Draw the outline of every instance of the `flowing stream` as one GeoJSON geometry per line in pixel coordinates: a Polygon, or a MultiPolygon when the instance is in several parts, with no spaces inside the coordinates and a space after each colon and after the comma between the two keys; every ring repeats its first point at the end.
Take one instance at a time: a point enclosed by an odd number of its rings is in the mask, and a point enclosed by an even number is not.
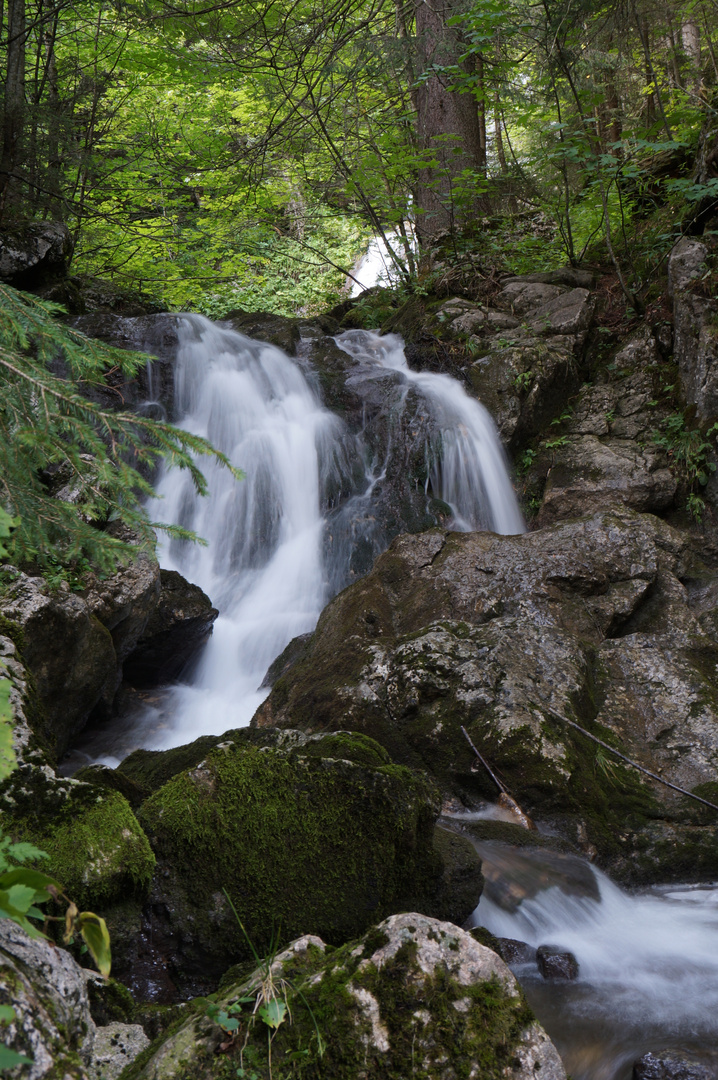
{"type": "MultiPolygon", "coordinates": [[[[296,636],[312,630],[325,603],[349,580],[353,548],[370,540],[373,557],[392,539],[377,530],[371,503],[381,485],[398,431],[390,434],[385,460],[368,455],[361,435],[351,435],[338,417],[323,407],[306,376],[312,371],[271,345],[254,341],[193,314],[179,319],[179,349],[175,371],[175,408],[181,426],[207,438],[245,472],[247,478],[237,483],[227,470],[204,458],[200,463],[208,480],[209,497],[198,497],[189,475],[178,470],[162,472],[149,511],[153,518],[189,528],[207,540],[205,547],[174,539],[161,545],[160,563],[202,586],[220,612],[213,633],[190,680],[172,688],[127,725],[113,724],[111,732],[89,732],[78,753],[112,765],[137,746],[163,749],[246,725],[269,690],[262,684],[269,665],[296,636]],[[333,534],[345,533],[346,543],[327,544],[327,519],[335,492],[350,489],[342,505],[331,507],[333,534]]],[[[401,339],[352,330],[336,340],[355,362],[357,385],[381,375],[392,383],[391,424],[399,425],[410,388],[421,396],[427,417],[426,458],[430,463],[425,487],[450,507],[455,530],[486,528],[505,533],[521,532],[524,526],[495,429],[487,411],[447,375],[417,374],[408,370],[401,339]]]]}
{"type": "Polygon", "coordinates": [[[718,888],[705,886],[659,887],[632,896],[616,886],[607,876],[581,859],[535,849],[518,849],[491,842],[474,841],[484,862],[487,885],[473,920],[499,937],[517,939],[535,947],[545,943],[572,952],[580,965],[576,982],[543,980],[534,962],[512,966],[535,1012],[557,1046],[568,1073],[576,1080],[630,1080],[632,1064],[645,1053],[672,1050],[691,1053],[704,1063],[711,1075],[718,1075],[718,888]]]}

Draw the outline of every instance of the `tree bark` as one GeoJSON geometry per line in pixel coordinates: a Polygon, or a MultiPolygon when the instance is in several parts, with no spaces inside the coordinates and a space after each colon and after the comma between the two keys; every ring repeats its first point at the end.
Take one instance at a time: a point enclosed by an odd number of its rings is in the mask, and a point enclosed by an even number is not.
{"type": "Polygon", "coordinates": [[[0,154],[0,221],[7,212],[19,188],[18,179],[15,174],[25,120],[25,61],[26,31],[25,0],[7,0],[6,21],[8,43],[7,54],[7,63],[4,84],[4,98],[0,154]]]}
{"type": "Polygon", "coordinates": [[[476,170],[480,175],[485,166],[485,140],[483,146],[476,96],[470,92],[460,92],[450,89],[457,77],[475,78],[470,59],[463,62],[459,59],[464,51],[457,28],[447,26],[448,19],[456,13],[451,0],[419,0],[416,9],[417,71],[421,73],[414,97],[417,119],[417,146],[433,162],[419,170],[416,198],[417,206],[417,231],[421,244],[429,242],[440,233],[464,225],[478,210],[485,210],[484,198],[471,199],[459,177],[464,169],[476,170]]]}

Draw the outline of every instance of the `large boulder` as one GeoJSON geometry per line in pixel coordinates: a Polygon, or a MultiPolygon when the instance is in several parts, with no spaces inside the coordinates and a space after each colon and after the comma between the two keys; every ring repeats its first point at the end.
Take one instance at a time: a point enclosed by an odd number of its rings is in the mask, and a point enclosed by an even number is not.
{"type": "Polygon", "coordinates": [[[432,532],[396,540],[367,577],[342,593],[327,607],[302,654],[276,684],[252,723],[314,731],[340,726],[364,732],[384,745],[396,761],[428,770],[445,789],[468,799],[495,796],[496,788],[461,732],[462,725],[526,811],[549,818],[627,878],[654,877],[667,873],[707,876],[718,869],[718,847],[713,827],[690,820],[690,804],[659,784],[651,785],[617,761],[606,777],[597,763],[596,745],[565,721],[574,722],[632,756],[639,764],[689,790],[712,782],[718,762],[717,644],[714,631],[715,576],[694,557],[684,536],[657,519],[623,510],[556,525],[520,537],[432,532]],[[667,870],[660,855],[683,843],[692,855],[667,870]],[[650,822],[662,817],[660,830],[650,822]]]}
{"type": "Polygon", "coordinates": [[[564,1080],[566,1075],[557,1051],[531,1013],[511,972],[497,955],[456,926],[415,913],[391,916],[357,941],[328,952],[320,938],[305,935],[246,978],[223,990],[211,1012],[198,1010],[174,1033],[157,1044],[140,1066],[130,1072],[127,1080],[177,1080],[190,1074],[194,1080],[213,1080],[244,1060],[251,1062],[261,1076],[269,1068],[267,1028],[252,1012],[252,1003],[261,998],[280,1003],[273,1008],[284,1017],[271,1041],[272,1070],[293,1075],[297,1063],[318,1075],[380,1080],[390,1076],[465,1077],[470,1080],[564,1080]],[[240,1022],[238,1038],[230,1040],[217,1022],[235,1005],[240,1022]],[[277,998],[268,989],[270,972],[277,998]]]}
{"type": "Polygon", "coordinates": [[[23,1080],[112,1080],[150,1043],[139,1025],[113,1023],[108,1029],[96,1027],[91,1016],[87,985],[89,973],[80,968],[68,952],[41,938],[33,938],[8,919],[0,919],[0,995],[3,1005],[10,1005],[15,1018],[3,1025],[2,1036],[4,1045],[32,1059],[32,1064],[22,1067],[23,1080]]]}
{"type": "Polygon", "coordinates": [[[159,566],[153,557],[143,551],[131,564],[96,582],[82,595],[71,592],[67,582],[60,581],[58,588],[51,587],[43,577],[6,570],[0,598],[0,616],[16,630],[24,664],[34,678],[38,706],[35,731],[56,757],[61,757],[96,709],[107,714],[120,681],[122,662],[135,647],[158,600],[160,581],[159,566]]]}
{"type": "Polygon", "coordinates": [[[252,946],[261,952],[269,948],[275,934],[286,940],[302,930],[320,934],[332,944],[341,944],[392,910],[417,906],[431,913],[450,913],[465,920],[478,902],[481,890],[480,862],[464,848],[459,852],[434,847],[434,825],[439,809],[437,792],[427,779],[391,762],[386,752],[367,738],[348,733],[308,738],[300,733],[228,733],[195,764],[161,785],[137,812],[159,862],[148,907],[149,932],[172,959],[174,978],[181,992],[206,989],[231,962],[250,957],[252,946]],[[462,895],[446,898],[447,887],[460,883],[462,895]]]}
{"type": "Polygon", "coordinates": [[[50,281],[65,277],[74,247],[72,236],[68,227],[64,223],[47,221],[34,223],[0,231],[0,280],[16,288],[32,291],[50,281]]]}
{"type": "Polygon", "coordinates": [[[123,668],[124,679],[134,687],[143,688],[169,683],[177,678],[197,654],[212,632],[213,625],[219,613],[199,586],[189,582],[175,571],[161,569],[160,574],[160,592],[159,599],[123,668]]]}

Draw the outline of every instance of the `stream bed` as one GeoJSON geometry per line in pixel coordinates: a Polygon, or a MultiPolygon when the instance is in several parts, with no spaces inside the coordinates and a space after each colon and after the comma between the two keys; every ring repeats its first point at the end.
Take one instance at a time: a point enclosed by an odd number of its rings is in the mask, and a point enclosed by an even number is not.
{"type": "Polygon", "coordinates": [[[535,1013],[555,1043],[572,1080],[630,1080],[633,1063],[646,1053],[676,1050],[698,1059],[718,1076],[718,885],[663,886],[628,894],[584,859],[538,848],[515,848],[501,843],[473,839],[483,861],[487,886],[471,921],[500,937],[523,941],[535,948],[545,943],[573,953],[580,967],[576,981],[544,980],[534,962],[511,965],[535,1013]]]}

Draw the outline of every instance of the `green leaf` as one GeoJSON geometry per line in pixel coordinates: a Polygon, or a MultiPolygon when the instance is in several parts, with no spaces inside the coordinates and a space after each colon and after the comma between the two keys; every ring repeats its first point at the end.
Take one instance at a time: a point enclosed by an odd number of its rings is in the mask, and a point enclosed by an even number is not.
{"type": "Polygon", "coordinates": [[[104,978],[108,978],[111,970],[111,948],[110,937],[105,920],[88,911],[79,914],[76,923],[98,969],[104,978]]]}
{"type": "Polygon", "coordinates": [[[15,1011],[10,1005],[0,1005],[0,1023],[9,1023],[15,1019],[15,1011]]]}
{"type": "Polygon", "coordinates": [[[0,1045],[0,1069],[4,1070],[13,1068],[19,1065],[32,1064],[34,1060],[24,1055],[20,1054],[9,1048],[0,1045]]]}
{"type": "Polygon", "coordinates": [[[278,1029],[283,1022],[287,1013],[287,1005],[285,1001],[279,998],[275,998],[263,1004],[258,1010],[258,1014],[265,1024],[274,1030],[278,1029]]]}

